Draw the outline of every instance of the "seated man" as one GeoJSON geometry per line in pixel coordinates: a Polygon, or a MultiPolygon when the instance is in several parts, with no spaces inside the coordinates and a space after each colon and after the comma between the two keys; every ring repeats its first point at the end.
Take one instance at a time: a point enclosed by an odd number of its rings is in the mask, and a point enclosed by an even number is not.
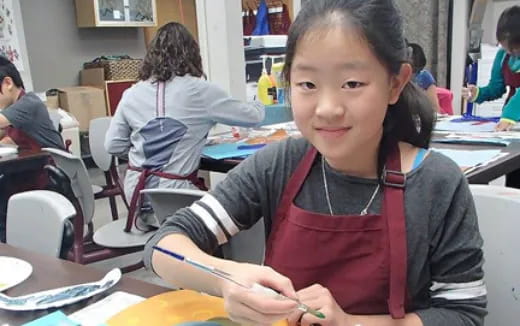
{"type": "Polygon", "coordinates": [[[7,58],[0,56],[0,129],[0,143],[7,144],[14,144],[18,145],[19,149],[39,149],[43,147],[51,147],[60,149],[64,149],[63,141],[59,132],[55,129],[45,105],[34,93],[25,93],[23,82],[17,69],[7,58]]]}
{"type": "MultiPolygon", "coordinates": [[[[44,147],[51,147],[65,150],[61,136],[54,126],[44,103],[33,93],[25,93],[23,82],[17,69],[7,58],[0,56],[0,144],[16,144],[19,150],[38,150],[44,147]]],[[[9,197],[13,194],[24,191],[44,188],[47,183],[47,176],[43,169],[38,171],[26,171],[4,175],[0,170],[0,242],[5,242],[5,231],[7,204],[9,197]]]]}

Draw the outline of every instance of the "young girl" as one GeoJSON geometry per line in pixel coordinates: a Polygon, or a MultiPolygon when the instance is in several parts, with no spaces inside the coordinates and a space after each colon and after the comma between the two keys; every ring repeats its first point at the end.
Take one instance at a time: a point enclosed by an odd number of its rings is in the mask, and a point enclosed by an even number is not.
{"type": "Polygon", "coordinates": [[[139,215],[140,219],[135,219],[139,228],[144,229],[149,225],[155,225],[154,215],[147,203],[139,204],[139,192],[144,188],[188,188],[201,187],[197,174],[200,158],[209,130],[217,123],[223,123],[239,126],[254,126],[264,119],[264,109],[262,104],[258,102],[247,104],[232,98],[216,85],[204,80],[199,47],[195,40],[186,28],[178,23],[168,23],[159,29],[151,43],[140,72],[139,82],[125,92],[119,104],[106,136],[105,146],[108,152],[114,155],[129,154],[129,170],[125,178],[125,192],[130,204],[129,219],[134,219],[135,215],[139,215]]]}
{"type": "Polygon", "coordinates": [[[307,2],[291,27],[287,45],[285,76],[290,83],[291,102],[295,121],[304,138],[286,140],[266,147],[236,167],[217,188],[189,207],[181,210],[167,220],[147,245],[144,261],[160,276],[179,287],[194,289],[223,297],[230,317],[241,324],[266,325],[287,317],[290,325],[441,326],[482,325],[487,301],[482,268],[483,256],[474,205],[467,183],[458,166],[445,156],[427,151],[434,113],[424,93],[409,82],[412,74],[402,33],[402,22],[393,0],[324,0],[307,2]],[[265,222],[267,241],[264,267],[214,258],[209,254],[241,230],[249,228],[263,216],[265,222]],[[155,244],[229,272],[250,284],[255,282],[275,289],[323,313],[324,319],[297,310],[294,301],[274,299],[208,276],[153,249],[155,244]]]}
{"type": "Polygon", "coordinates": [[[517,91],[520,87],[520,6],[514,6],[505,10],[501,15],[498,22],[496,36],[502,48],[497,52],[492,69],[491,78],[488,85],[484,87],[478,87],[471,85],[463,89],[463,96],[471,102],[482,103],[486,101],[491,101],[500,98],[507,91],[506,86],[510,88],[506,103],[503,109],[500,121],[495,128],[498,131],[510,130],[520,119],[520,92],[517,91]]]}

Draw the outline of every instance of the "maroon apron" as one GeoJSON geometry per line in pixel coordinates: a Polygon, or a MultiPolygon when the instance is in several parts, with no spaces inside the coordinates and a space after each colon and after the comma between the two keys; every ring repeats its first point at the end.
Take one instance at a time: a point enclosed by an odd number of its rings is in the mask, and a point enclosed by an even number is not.
{"type": "Polygon", "coordinates": [[[393,318],[404,318],[407,271],[407,251],[404,206],[404,197],[405,175],[401,173],[399,149],[396,144],[387,161],[387,171],[383,174],[384,196],[382,215],[339,215],[331,216],[304,210],[294,205],[294,200],[311,169],[317,154],[316,148],[310,149],[299,164],[285,188],[273,222],[271,233],[267,241],[265,264],[290,278],[297,291],[317,283],[329,289],[337,302],[349,314],[391,314],[393,318]]]}
{"type": "Polygon", "coordinates": [[[504,79],[504,80],[506,86],[510,86],[510,91],[507,98],[506,103],[515,95],[516,91],[516,89],[520,87],[520,72],[515,73],[511,69],[509,65],[510,54],[507,54],[503,62],[502,68],[502,72],[504,79]]]}
{"type": "Polygon", "coordinates": [[[252,35],[252,33],[256,24],[256,16],[255,16],[253,11],[251,10],[247,10],[243,16],[243,32],[244,36],[248,36],[252,35]]]}
{"type": "MultiPolygon", "coordinates": [[[[204,183],[203,179],[197,177],[198,170],[193,171],[192,173],[186,176],[182,176],[169,173],[158,170],[132,166],[128,163],[128,169],[134,171],[140,172],[139,178],[132,194],[129,206],[127,222],[125,228],[125,232],[130,232],[134,224],[138,230],[137,218],[141,205],[141,196],[140,192],[145,189],[148,177],[152,175],[167,179],[188,180],[194,185],[200,189],[205,191],[208,190],[204,183]]],[[[158,82],[156,100],[156,117],[160,118],[165,117],[165,102],[164,98],[165,94],[165,86],[164,82],[158,82]]]]}
{"type": "Polygon", "coordinates": [[[290,27],[291,23],[289,12],[287,5],[283,4],[281,12],[269,13],[269,17],[270,35],[287,35],[290,27]]]}

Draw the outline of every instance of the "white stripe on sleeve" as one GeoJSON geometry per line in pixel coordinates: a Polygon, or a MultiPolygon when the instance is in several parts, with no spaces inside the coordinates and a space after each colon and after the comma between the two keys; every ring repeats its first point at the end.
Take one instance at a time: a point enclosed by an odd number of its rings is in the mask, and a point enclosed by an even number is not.
{"type": "Polygon", "coordinates": [[[202,219],[207,228],[214,234],[217,239],[219,245],[223,244],[227,242],[226,236],[221,228],[215,220],[207,210],[201,206],[195,203],[193,203],[189,208],[192,212],[202,219]]]}
{"type": "Polygon", "coordinates": [[[442,298],[448,300],[459,300],[470,299],[485,296],[487,293],[486,285],[483,279],[480,280],[466,283],[446,283],[434,282],[430,289],[432,293],[432,298],[442,298]]]}
{"type": "Polygon", "coordinates": [[[231,218],[225,209],[215,197],[210,194],[206,194],[199,200],[204,203],[210,207],[226,229],[227,233],[231,236],[235,235],[240,231],[236,224],[231,218]]]}

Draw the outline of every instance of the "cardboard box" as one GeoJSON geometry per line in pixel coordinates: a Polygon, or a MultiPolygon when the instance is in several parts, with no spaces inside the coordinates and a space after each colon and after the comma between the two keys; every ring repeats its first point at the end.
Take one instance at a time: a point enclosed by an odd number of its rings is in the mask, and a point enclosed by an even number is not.
{"type": "Polygon", "coordinates": [[[45,103],[47,107],[48,108],[52,109],[56,109],[59,108],[59,99],[58,95],[48,95],[50,96],[46,96],[46,100],[45,103]]]}
{"type": "Polygon", "coordinates": [[[69,112],[78,120],[80,131],[88,131],[90,120],[100,117],[106,116],[107,109],[106,108],[105,93],[102,89],[91,87],[79,86],[81,87],[75,87],[59,88],[59,100],[61,108],[69,112]]]}
{"type": "Polygon", "coordinates": [[[104,90],[105,88],[105,80],[104,69],[102,68],[94,68],[90,69],[84,69],[80,71],[80,84],[83,86],[90,86],[100,88],[104,90]]]}

